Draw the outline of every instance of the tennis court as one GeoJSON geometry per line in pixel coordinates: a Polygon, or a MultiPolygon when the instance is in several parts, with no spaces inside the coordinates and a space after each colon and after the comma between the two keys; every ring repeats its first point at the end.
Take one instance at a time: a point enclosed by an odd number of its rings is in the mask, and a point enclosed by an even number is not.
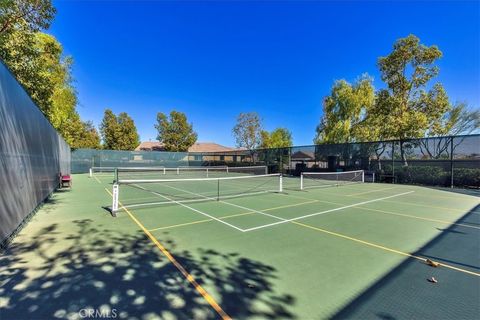
{"type": "Polygon", "coordinates": [[[3,286],[17,293],[11,296],[4,314],[28,317],[32,315],[62,318],[81,318],[80,309],[113,311],[119,318],[152,319],[206,319],[225,318],[248,319],[307,319],[336,318],[340,319],[455,318],[471,319],[478,317],[480,292],[479,248],[480,218],[479,194],[472,191],[364,182],[363,173],[330,173],[324,176],[291,177],[265,173],[263,167],[225,171],[225,168],[210,168],[207,178],[206,169],[165,170],[161,168],[139,169],[94,170],[91,174],[74,175],[74,186],[71,191],[57,194],[22,232],[4,257],[4,270],[14,277],[3,286]],[[114,185],[117,185],[118,208],[112,217],[114,185]],[[429,265],[427,259],[440,264],[437,268],[429,265]],[[32,267],[26,261],[36,261],[32,267]]]}

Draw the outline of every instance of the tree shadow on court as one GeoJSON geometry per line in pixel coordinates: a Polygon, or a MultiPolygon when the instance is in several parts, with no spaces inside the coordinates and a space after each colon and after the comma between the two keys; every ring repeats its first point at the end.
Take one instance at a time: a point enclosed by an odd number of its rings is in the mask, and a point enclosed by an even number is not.
{"type": "MultiPolygon", "coordinates": [[[[2,319],[42,319],[65,318],[74,319],[99,317],[99,313],[105,317],[131,319],[217,319],[219,315],[144,234],[140,232],[133,234],[100,227],[91,219],[75,220],[68,233],[64,231],[65,227],[55,223],[40,230],[31,237],[31,241],[16,241],[4,253],[0,260],[0,311],[2,319]]],[[[227,314],[235,318],[294,319],[295,315],[289,309],[296,303],[291,295],[277,293],[274,284],[276,271],[274,267],[242,257],[235,253],[222,253],[208,249],[192,252],[177,249],[173,239],[161,239],[176,259],[215,299],[227,314]]]]}
{"type": "Polygon", "coordinates": [[[478,205],[453,224],[412,255],[430,259],[437,262],[445,264],[468,271],[464,272],[442,266],[435,268],[418,259],[408,258],[362,293],[354,300],[337,312],[333,319],[384,319],[388,320],[399,319],[476,319],[480,313],[480,282],[479,277],[468,272],[480,273],[480,247],[479,232],[477,224],[480,220],[480,205],[478,205]],[[432,276],[439,282],[433,283],[428,281],[432,276]]]}

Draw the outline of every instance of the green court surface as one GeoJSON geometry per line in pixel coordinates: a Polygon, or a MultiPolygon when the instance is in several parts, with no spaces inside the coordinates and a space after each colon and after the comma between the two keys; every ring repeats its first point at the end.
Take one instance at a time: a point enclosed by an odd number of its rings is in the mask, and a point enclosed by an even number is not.
{"type": "MultiPolygon", "coordinates": [[[[271,192],[219,200],[215,199],[215,187],[203,202],[173,203],[119,210],[117,218],[104,208],[112,206],[112,177],[108,175],[73,175],[73,189],[55,193],[18,236],[0,260],[0,307],[2,319],[46,319],[59,318],[80,319],[84,309],[104,310],[124,319],[329,319],[474,319],[480,316],[480,196],[473,191],[402,185],[364,183],[299,191],[299,179],[283,177],[283,192],[271,192]],[[440,263],[439,267],[428,266],[426,259],[440,263]],[[433,283],[427,280],[433,277],[439,282],[433,283]]],[[[157,193],[135,188],[120,187],[120,201],[154,201],[157,193]]]]}

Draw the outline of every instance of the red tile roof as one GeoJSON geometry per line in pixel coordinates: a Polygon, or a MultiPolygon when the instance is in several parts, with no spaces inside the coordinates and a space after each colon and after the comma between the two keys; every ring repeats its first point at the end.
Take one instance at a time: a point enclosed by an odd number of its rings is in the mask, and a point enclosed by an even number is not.
{"type": "MultiPolygon", "coordinates": [[[[239,150],[243,149],[237,149],[223,146],[216,143],[210,142],[197,142],[188,149],[188,152],[225,152],[239,150]]],[[[139,146],[134,150],[139,151],[165,151],[163,143],[156,141],[144,141],[146,142],[141,142],[139,146]]]]}

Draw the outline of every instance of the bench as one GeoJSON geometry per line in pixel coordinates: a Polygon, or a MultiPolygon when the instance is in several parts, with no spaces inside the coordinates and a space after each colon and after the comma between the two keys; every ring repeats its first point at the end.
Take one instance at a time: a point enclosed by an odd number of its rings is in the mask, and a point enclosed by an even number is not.
{"type": "Polygon", "coordinates": [[[72,179],[70,175],[64,175],[60,174],[60,186],[61,188],[66,187],[71,188],[72,186],[72,179]]]}

